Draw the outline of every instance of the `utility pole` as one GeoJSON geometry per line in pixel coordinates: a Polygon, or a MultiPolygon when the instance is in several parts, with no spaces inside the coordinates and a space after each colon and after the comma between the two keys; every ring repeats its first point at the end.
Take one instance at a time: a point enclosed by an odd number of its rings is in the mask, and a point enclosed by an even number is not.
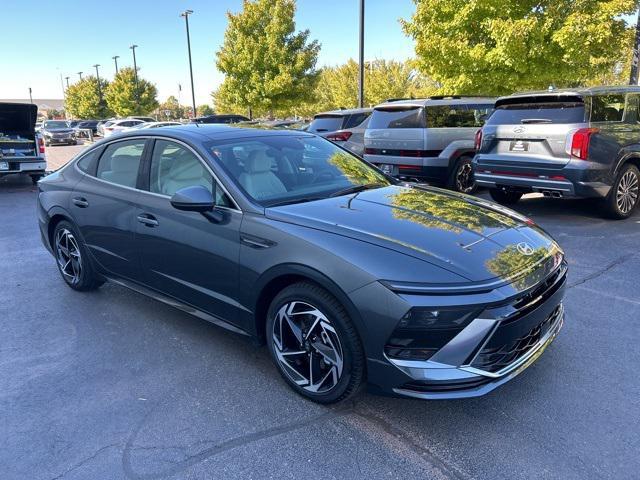
{"type": "Polygon", "coordinates": [[[32,104],[33,104],[32,93],[32,88],[30,87],[28,87],[30,102],[32,104]]]}
{"type": "Polygon", "coordinates": [[[188,18],[190,14],[194,14],[192,10],[186,10],[179,15],[185,18],[186,32],[187,37],[188,53],[191,87],[192,99],[193,115],[194,119],[197,115],[194,87],[191,52],[190,39],[189,25],[188,18]]]}
{"type": "Polygon", "coordinates": [[[136,60],[135,49],[139,46],[134,44],[129,47],[132,50],[133,54],[134,71],[135,87],[135,94],[137,100],[138,98],[138,84],[137,65],[136,60]]]}
{"type": "Polygon", "coordinates": [[[115,64],[115,70],[116,76],[118,73],[118,64],[117,59],[120,57],[116,55],[111,58],[114,60],[115,64]]]}
{"type": "Polygon", "coordinates": [[[639,75],[639,59],[640,37],[640,12],[639,10],[637,20],[635,36],[631,69],[629,84],[632,85],[638,85],[639,75]]]}
{"type": "Polygon", "coordinates": [[[100,81],[99,72],[98,68],[100,65],[101,64],[96,64],[92,66],[96,69],[97,84],[99,99],[100,104],[102,101],[102,97],[100,81]]]}
{"type": "Polygon", "coordinates": [[[358,104],[360,108],[364,108],[364,27],[365,5],[365,0],[360,0],[359,21],[359,74],[358,97],[358,104]]]}

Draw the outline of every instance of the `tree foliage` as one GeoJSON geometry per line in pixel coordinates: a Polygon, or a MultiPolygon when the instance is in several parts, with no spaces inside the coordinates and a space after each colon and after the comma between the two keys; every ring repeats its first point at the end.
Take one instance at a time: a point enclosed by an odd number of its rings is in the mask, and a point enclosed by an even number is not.
{"type": "MultiPolygon", "coordinates": [[[[101,102],[98,87],[98,82],[96,76],[87,76],[68,87],[65,93],[65,111],[69,117],[79,119],[95,119],[108,117],[112,114],[105,102],[103,97],[101,102]]],[[[101,79],[100,84],[103,96],[109,84],[106,80],[101,79]]]]}
{"type": "Polygon", "coordinates": [[[180,104],[175,96],[169,96],[166,101],[160,104],[157,109],[159,118],[163,120],[176,120],[180,119],[185,118],[186,113],[186,109],[180,104]]]}
{"type": "Polygon", "coordinates": [[[136,89],[135,74],[133,68],[121,68],[104,93],[108,107],[118,116],[141,115],[147,115],[158,108],[157,91],[156,86],[138,75],[138,84],[136,89]]]}
{"type": "Polygon", "coordinates": [[[410,20],[402,20],[405,33],[414,39],[419,69],[441,85],[441,93],[465,93],[504,94],[518,90],[546,88],[550,85],[561,87],[592,83],[599,78],[610,78],[615,65],[628,63],[631,52],[632,31],[621,16],[632,13],[637,6],[634,0],[414,0],[417,10],[410,20]]]}
{"type": "Polygon", "coordinates": [[[206,104],[202,104],[204,105],[197,106],[197,116],[201,116],[212,115],[216,112],[214,110],[210,105],[206,104]]]}
{"type": "Polygon", "coordinates": [[[271,112],[277,109],[283,109],[309,98],[317,79],[315,67],[320,45],[316,40],[309,42],[309,30],[295,32],[295,0],[244,0],[242,11],[236,14],[227,12],[229,22],[221,49],[217,53],[217,68],[225,74],[225,80],[214,96],[216,110],[220,113],[230,109],[234,110],[251,108],[257,112],[271,112]]]}

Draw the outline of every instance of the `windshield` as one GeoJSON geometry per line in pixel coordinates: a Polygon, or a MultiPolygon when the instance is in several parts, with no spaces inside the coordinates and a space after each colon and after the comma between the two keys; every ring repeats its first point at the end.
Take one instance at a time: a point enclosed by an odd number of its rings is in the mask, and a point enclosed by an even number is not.
{"type": "Polygon", "coordinates": [[[44,127],[47,128],[68,128],[68,123],[65,121],[48,121],[44,123],[44,127]]]}
{"type": "Polygon", "coordinates": [[[266,207],[289,203],[295,203],[326,198],[336,194],[348,194],[364,188],[373,188],[391,185],[393,181],[364,161],[324,139],[316,137],[264,136],[211,143],[206,145],[215,158],[251,199],[266,207]]]}

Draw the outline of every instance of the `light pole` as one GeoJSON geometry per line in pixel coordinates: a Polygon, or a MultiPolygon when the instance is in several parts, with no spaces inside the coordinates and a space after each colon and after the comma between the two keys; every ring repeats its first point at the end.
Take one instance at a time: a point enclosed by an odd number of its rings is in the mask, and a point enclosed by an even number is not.
{"type": "Polygon", "coordinates": [[[640,46],[640,9],[638,12],[638,17],[636,27],[634,43],[632,62],[630,76],[629,85],[638,85],[639,77],[639,60],[640,54],[639,50],[640,46]]]}
{"type": "Polygon", "coordinates": [[[28,87],[30,102],[32,104],[33,104],[32,93],[32,88],[30,87],[28,87]]]}
{"type": "Polygon", "coordinates": [[[80,80],[82,80],[82,73],[84,72],[79,71],[81,72],[77,72],[77,73],[79,76],[80,80]]]}
{"type": "Polygon", "coordinates": [[[71,77],[67,76],[65,77],[66,83],[67,90],[69,87],[69,78],[71,77]]]}
{"type": "Polygon", "coordinates": [[[194,14],[192,10],[186,10],[179,15],[185,18],[186,32],[187,37],[188,53],[190,74],[191,88],[192,97],[193,117],[195,118],[197,115],[195,97],[192,64],[191,50],[190,43],[190,38],[189,25],[188,18],[190,14],[194,14]]]}
{"type": "Polygon", "coordinates": [[[136,60],[135,49],[139,46],[134,44],[129,47],[132,50],[133,54],[134,71],[135,87],[135,91],[136,99],[138,99],[138,84],[137,65],[136,60]]]}
{"type": "Polygon", "coordinates": [[[100,64],[96,64],[92,66],[96,69],[97,85],[99,98],[99,102],[102,102],[102,98],[100,80],[98,66],[99,68],[100,64]]]}
{"type": "Polygon", "coordinates": [[[364,108],[364,24],[365,4],[365,0],[360,0],[359,21],[359,74],[358,97],[358,104],[360,108],[364,108]]]}
{"type": "Polygon", "coordinates": [[[120,57],[116,55],[111,58],[114,60],[115,64],[115,68],[116,76],[118,73],[118,64],[117,59],[120,57]]]}

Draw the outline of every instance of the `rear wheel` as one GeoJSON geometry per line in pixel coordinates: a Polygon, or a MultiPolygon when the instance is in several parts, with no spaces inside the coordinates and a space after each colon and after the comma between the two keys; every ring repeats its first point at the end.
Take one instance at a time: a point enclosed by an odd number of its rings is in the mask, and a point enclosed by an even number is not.
{"type": "Polygon", "coordinates": [[[511,191],[500,189],[490,189],[490,195],[493,200],[503,205],[512,205],[518,202],[521,198],[523,194],[519,192],[511,191]]]}
{"type": "Polygon", "coordinates": [[[287,287],[275,297],[269,308],[267,322],[267,344],[273,360],[285,380],[296,392],[309,399],[319,403],[333,403],[346,399],[357,391],[364,377],[364,353],[355,329],[344,307],[327,291],[312,283],[300,282],[287,287]]]}
{"type": "Polygon", "coordinates": [[[472,161],[471,157],[463,156],[457,160],[450,179],[448,183],[448,187],[456,191],[469,194],[473,193],[477,190],[477,186],[475,182],[472,165],[472,161]]]}
{"type": "Polygon", "coordinates": [[[629,217],[633,212],[639,201],[640,187],[640,172],[636,166],[632,164],[625,164],[618,174],[614,183],[605,201],[605,211],[611,217],[617,219],[624,219],[629,217]]]}
{"type": "Polygon", "coordinates": [[[104,283],[97,275],[92,265],[86,248],[82,242],[74,225],[67,221],[61,221],[56,225],[53,236],[53,248],[59,270],[65,282],[72,288],[79,291],[86,291],[96,289],[104,283]]]}

